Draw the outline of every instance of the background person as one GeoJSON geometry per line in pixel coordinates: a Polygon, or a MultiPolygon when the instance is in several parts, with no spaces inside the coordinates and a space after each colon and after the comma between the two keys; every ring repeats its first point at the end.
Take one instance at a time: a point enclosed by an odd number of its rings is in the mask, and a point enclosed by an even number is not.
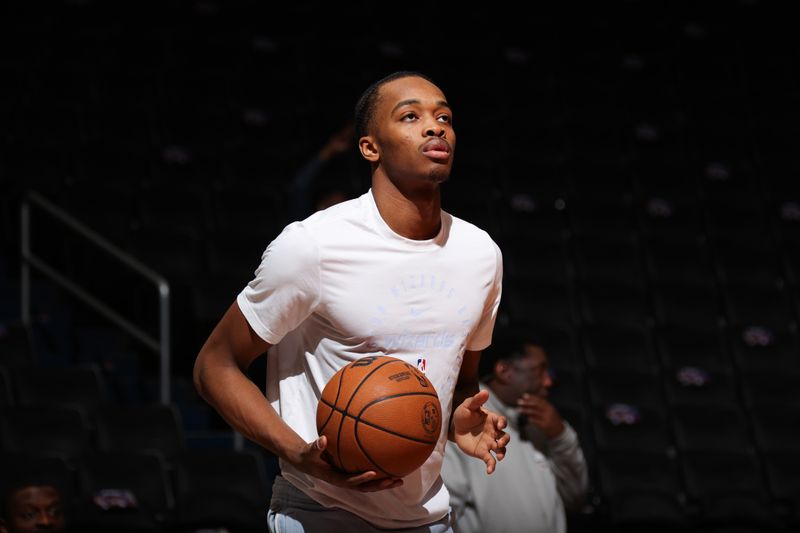
{"type": "Polygon", "coordinates": [[[576,432],[547,399],[548,391],[553,383],[548,371],[548,356],[539,343],[520,336],[511,336],[507,341],[494,343],[484,354],[487,372],[479,385],[491,394],[485,406],[506,416],[509,422],[507,430],[511,437],[508,456],[502,468],[489,478],[475,468],[474,461],[467,457],[455,446],[447,446],[442,473],[462,533],[563,533],[566,529],[565,509],[576,510],[582,505],[589,486],[587,466],[576,432]]]}
{"type": "Polygon", "coordinates": [[[65,520],[63,504],[60,490],[56,486],[40,480],[31,480],[23,482],[18,482],[4,489],[2,503],[0,519],[0,533],[4,533],[63,532],[65,528],[65,520]]]}

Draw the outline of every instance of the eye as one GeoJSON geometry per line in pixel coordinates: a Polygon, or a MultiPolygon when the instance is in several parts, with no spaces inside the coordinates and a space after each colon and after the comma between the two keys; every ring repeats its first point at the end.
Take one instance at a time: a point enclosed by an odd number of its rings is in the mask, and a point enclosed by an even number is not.
{"type": "Polygon", "coordinates": [[[408,113],[403,114],[401,118],[402,121],[412,121],[416,119],[417,118],[416,114],[412,112],[408,112],[408,113]]]}
{"type": "Polygon", "coordinates": [[[451,117],[448,115],[441,115],[436,119],[438,120],[445,123],[450,123],[451,121],[451,117]]]}

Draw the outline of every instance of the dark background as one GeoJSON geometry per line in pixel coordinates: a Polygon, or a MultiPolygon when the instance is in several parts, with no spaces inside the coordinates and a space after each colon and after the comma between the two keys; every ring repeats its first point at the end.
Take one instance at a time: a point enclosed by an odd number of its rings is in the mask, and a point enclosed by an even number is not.
{"type": "MultiPolygon", "coordinates": [[[[592,469],[592,493],[586,509],[569,517],[574,530],[653,530],[664,523],[682,531],[738,526],[755,532],[799,524],[800,409],[796,397],[800,364],[796,335],[800,200],[798,181],[798,34],[788,5],[768,2],[607,2],[589,6],[572,3],[463,7],[447,4],[323,5],[302,1],[279,5],[256,2],[9,2],[2,9],[3,47],[0,152],[0,317],[10,406],[23,404],[15,365],[21,362],[43,368],[94,367],[111,405],[146,405],[157,401],[157,357],[41,276],[34,275],[34,325],[19,327],[19,207],[28,190],[38,192],[170,280],[173,293],[173,401],[189,449],[228,449],[232,444],[228,427],[197,398],[189,381],[193,359],[212,327],[252,274],[266,245],[294,217],[288,183],[350,116],[357,97],[369,83],[399,68],[424,71],[442,87],[454,109],[459,155],[442,197],[445,209],[488,230],[504,250],[505,284],[497,335],[519,327],[544,340],[554,369],[554,402],[578,430],[592,469]],[[627,428],[610,424],[608,407],[621,403],[641,421],[627,428]],[[11,350],[23,338],[24,354],[11,350]]],[[[154,288],[34,208],[32,250],[150,332],[157,333],[157,300],[154,288]]],[[[367,169],[352,150],[322,172],[317,184],[334,183],[353,197],[368,188],[367,169]]],[[[261,360],[251,373],[261,383],[261,360]]]]}

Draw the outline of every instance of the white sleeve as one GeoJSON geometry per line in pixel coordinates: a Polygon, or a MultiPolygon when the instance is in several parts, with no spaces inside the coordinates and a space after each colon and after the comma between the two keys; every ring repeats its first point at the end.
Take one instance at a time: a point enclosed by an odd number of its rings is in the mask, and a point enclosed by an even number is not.
{"type": "Polygon", "coordinates": [[[265,341],[274,345],[310,315],[319,303],[321,295],[320,280],[319,249],[301,223],[296,222],[289,225],[268,246],[262,255],[261,262],[255,272],[255,276],[237,297],[237,303],[253,330],[265,341]]]}
{"type": "Polygon", "coordinates": [[[448,441],[446,444],[441,473],[442,478],[450,495],[450,503],[452,510],[455,514],[460,533],[481,533],[487,529],[482,526],[472,488],[476,484],[476,479],[482,481],[482,477],[477,477],[474,472],[477,468],[477,476],[483,476],[483,463],[461,452],[456,444],[448,441]]]}
{"type": "Polygon", "coordinates": [[[466,349],[470,351],[479,351],[485,349],[491,344],[492,334],[494,327],[500,302],[502,290],[503,261],[501,252],[497,244],[492,241],[495,253],[495,271],[491,286],[484,304],[482,315],[479,323],[469,339],[466,349]]]}
{"type": "Polygon", "coordinates": [[[583,504],[588,490],[589,483],[587,465],[576,433],[565,419],[564,424],[564,432],[549,441],[549,461],[556,480],[557,488],[564,504],[567,509],[576,510],[583,504]]]}

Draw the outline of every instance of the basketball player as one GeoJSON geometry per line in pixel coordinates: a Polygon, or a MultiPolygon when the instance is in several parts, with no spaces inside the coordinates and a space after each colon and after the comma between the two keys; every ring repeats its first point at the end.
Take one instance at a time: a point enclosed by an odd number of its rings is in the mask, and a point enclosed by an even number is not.
{"type": "Polygon", "coordinates": [[[275,479],[268,520],[271,531],[374,531],[394,529],[417,532],[450,531],[454,521],[449,511],[449,496],[439,474],[448,437],[466,453],[484,462],[489,475],[504,456],[509,437],[503,430],[507,419],[482,407],[489,395],[477,387],[479,354],[490,342],[501,293],[502,257],[499,249],[486,232],[441,210],[440,186],[450,175],[456,143],[452,111],[442,91],[421,73],[397,72],[372,84],[357,101],[355,118],[358,148],[371,167],[371,188],[361,196],[319,211],[302,221],[291,223],[266,249],[252,281],[240,293],[202,347],[195,362],[194,377],[198,391],[238,432],[279,456],[281,475],[275,479]],[[436,387],[445,415],[440,439],[426,464],[404,478],[375,480],[374,470],[353,475],[334,470],[323,458],[327,439],[317,436],[315,416],[318,399],[327,381],[345,364],[371,354],[392,355],[420,368],[436,387]],[[268,350],[266,398],[243,373],[254,359],[268,350]]]}

